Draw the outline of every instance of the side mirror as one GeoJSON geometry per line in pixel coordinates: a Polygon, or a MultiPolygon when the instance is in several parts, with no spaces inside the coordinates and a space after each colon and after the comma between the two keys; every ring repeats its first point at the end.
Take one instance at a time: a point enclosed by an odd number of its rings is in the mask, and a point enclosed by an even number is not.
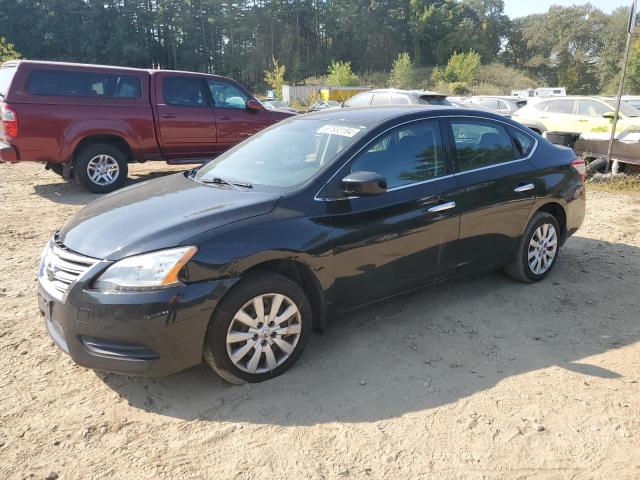
{"type": "Polygon", "coordinates": [[[607,112],[602,115],[605,119],[606,118],[610,120],[613,120],[615,117],[615,112],[614,112],[610,111],[612,112],[607,112]]]}
{"type": "Polygon", "coordinates": [[[246,103],[246,108],[247,110],[258,111],[262,110],[262,106],[259,101],[258,101],[254,99],[248,99],[246,103]]]}
{"type": "Polygon", "coordinates": [[[387,184],[386,179],[377,173],[364,171],[360,171],[356,172],[353,172],[342,179],[342,185],[344,189],[344,193],[349,196],[374,196],[384,194],[387,190],[387,184]]]}

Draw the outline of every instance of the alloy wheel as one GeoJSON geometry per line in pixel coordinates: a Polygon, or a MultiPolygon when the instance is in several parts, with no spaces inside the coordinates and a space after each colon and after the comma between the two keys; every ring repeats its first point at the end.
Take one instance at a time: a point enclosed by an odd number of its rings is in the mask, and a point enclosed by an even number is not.
{"type": "Polygon", "coordinates": [[[95,184],[104,186],[106,185],[110,185],[116,181],[120,173],[120,169],[117,160],[110,155],[102,154],[101,155],[97,155],[90,159],[87,165],[87,173],[90,180],[95,184]]]}
{"type": "Polygon", "coordinates": [[[528,264],[531,272],[537,275],[543,275],[552,265],[558,250],[558,241],[556,229],[551,223],[542,223],[534,232],[531,238],[528,249],[528,264]]]}
{"type": "Polygon", "coordinates": [[[260,374],[272,371],[286,361],[294,351],[301,334],[301,314],[296,304],[284,294],[268,293],[256,297],[246,303],[237,311],[229,325],[226,338],[227,353],[230,359],[237,368],[245,372],[253,374],[260,374]]]}

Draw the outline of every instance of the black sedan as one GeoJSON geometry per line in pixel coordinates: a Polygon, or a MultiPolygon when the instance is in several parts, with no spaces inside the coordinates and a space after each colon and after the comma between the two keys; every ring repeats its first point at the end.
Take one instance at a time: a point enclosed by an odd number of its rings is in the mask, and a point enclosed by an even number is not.
{"type": "Polygon", "coordinates": [[[128,187],[89,204],[51,238],[44,250],[38,274],[38,300],[49,334],[80,365],[108,371],[146,375],[169,374],[200,363],[202,358],[224,378],[234,383],[262,381],[284,373],[301,354],[313,329],[323,329],[338,313],[406,291],[470,273],[502,268],[517,281],[532,282],[544,279],[555,265],[562,243],[580,227],[585,213],[584,164],[570,149],[558,147],[511,120],[489,113],[439,107],[385,107],[341,109],[294,117],[262,131],[201,168],[128,187]]]}

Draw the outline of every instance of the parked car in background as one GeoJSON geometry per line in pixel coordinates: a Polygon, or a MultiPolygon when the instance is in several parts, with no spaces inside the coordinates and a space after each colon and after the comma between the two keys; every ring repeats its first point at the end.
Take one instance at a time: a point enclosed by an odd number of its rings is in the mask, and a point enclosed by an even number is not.
{"type": "MultiPolygon", "coordinates": [[[[640,109],[640,96],[630,95],[623,95],[621,98],[622,101],[636,108],[640,109]]],[[[614,102],[617,99],[613,98],[614,102]]]]}
{"type": "Polygon", "coordinates": [[[307,109],[306,113],[313,112],[321,111],[331,109],[336,109],[341,107],[341,104],[339,102],[331,100],[319,100],[312,105],[307,109]]]}
{"type": "Polygon", "coordinates": [[[96,193],[110,192],[125,184],[129,161],[165,160],[169,163],[201,163],[209,160],[264,128],[292,115],[288,112],[265,109],[243,86],[231,79],[219,76],[180,71],[147,70],[105,66],[19,60],[6,62],[0,68],[0,96],[3,128],[0,132],[0,162],[41,162],[66,178],[75,177],[89,190],[96,193]]]}
{"type": "Polygon", "coordinates": [[[584,164],[571,149],[555,146],[509,119],[488,113],[441,107],[404,106],[400,107],[336,109],[290,118],[259,133],[201,168],[137,184],[87,205],[49,240],[38,271],[38,302],[48,332],[55,343],[82,366],[129,374],[166,375],[200,363],[202,358],[224,378],[234,383],[263,381],[284,373],[299,358],[313,329],[325,329],[329,316],[396,294],[475,272],[504,268],[511,277],[529,283],[543,280],[553,269],[564,241],[580,227],[585,213],[584,164]]]}
{"type": "Polygon", "coordinates": [[[478,105],[486,108],[497,114],[510,117],[518,110],[527,104],[527,100],[509,97],[489,96],[474,96],[468,99],[468,102],[474,105],[478,105]]]}
{"type": "Polygon", "coordinates": [[[343,103],[343,107],[370,106],[395,105],[407,105],[411,104],[426,105],[431,105],[452,106],[451,102],[448,101],[446,96],[435,92],[419,90],[381,89],[376,89],[357,94],[347,100],[343,103]]]}
{"type": "Polygon", "coordinates": [[[467,98],[461,97],[447,97],[447,100],[455,107],[467,109],[478,110],[486,112],[494,113],[490,109],[479,104],[473,104],[469,102],[467,98]]]}
{"type": "MultiPolygon", "coordinates": [[[[615,109],[615,100],[605,97],[573,96],[558,97],[537,99],[531,99],[528,104],[513,115],[513,119],[539,133],[550,131],[563,132],[573,132],[598,136],[605,136],[610,133],[615,109]]],[[[640,111],[628,104],[621,102],[620,115],[617,125],[617,132],[635,132],[640,131],[640,111]]]]}

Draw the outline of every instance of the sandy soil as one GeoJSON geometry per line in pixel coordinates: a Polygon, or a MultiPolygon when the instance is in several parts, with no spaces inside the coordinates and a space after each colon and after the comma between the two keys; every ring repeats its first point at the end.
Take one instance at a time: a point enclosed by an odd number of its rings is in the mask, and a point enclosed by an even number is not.
{"type": "MultiPolygon", "coordinates": [[[[375,306],[336,321],[328,333],[314,336],[299,364],[281,378],[257,385],[228,386],[203,365],[164,379],[142,379],[99,373],[76,366],[48,340],[35,300],[35,271],[41,249],[50,233],[95,197],[36,165],[0,165],[0,269],[3,277],[0,292],[0,478],[125,478],[300,479],[581,478],[640,479],[640,197],[589,192],[588,216],[580,232],[566,244],[555,271],[542,284],[526,285],[511,281],[498,272],[443,285],[375,306]]],[[[140,180],[171,170],[162,164],[134,165],[132,175],[140,180]]]]}

